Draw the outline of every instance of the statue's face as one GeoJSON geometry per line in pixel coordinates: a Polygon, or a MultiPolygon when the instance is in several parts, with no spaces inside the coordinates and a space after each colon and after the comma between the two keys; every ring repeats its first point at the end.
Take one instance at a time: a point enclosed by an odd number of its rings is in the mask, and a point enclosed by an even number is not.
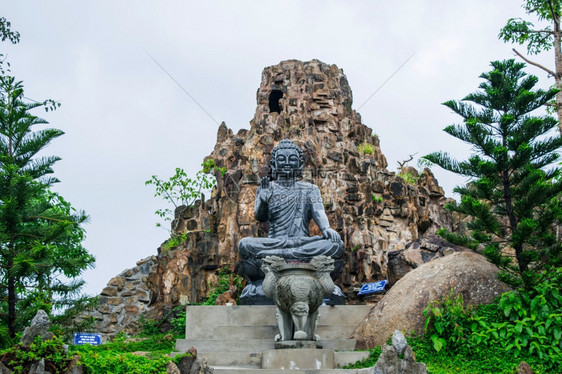
{"type": "Polygon", "coordinates": [[[287,178],[294,178],[297,172],[302,166],[299,158],[299,154],[296,150],[292,149],[281,149],[276,152],[274,163],[273,161],[272,165],[274,167],[278,176],[281,176],[287,178]]]}

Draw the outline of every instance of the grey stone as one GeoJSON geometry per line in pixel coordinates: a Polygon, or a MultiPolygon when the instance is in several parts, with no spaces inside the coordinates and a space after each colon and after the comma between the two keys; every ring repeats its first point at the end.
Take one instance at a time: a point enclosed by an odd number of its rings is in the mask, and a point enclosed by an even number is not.
{"type": "Polygon", "coordinates": [[[286,370],[292,368],[290,367],[301,369],[314,369],[318,370],[323,369],[334,369],[334,351],[321,349],[299,349],[298,351],[290,350],[276,349],[263,352],[261,369],[275,369],[286,370]]]}
{"type": "Polygon", "coordinates": [[[11,374],[13,371],[7,367],[1,362],[0,363],[0,374],[11,374]]]}
{"type": "Polygon", "coordinates": [[[404,354],[404,349],[406,348],[407,344],[406,338],[404,337],[403,333],[399,330],[395,330],[392,336],[392,345],[396,350],[398,355],[400,355],[404,354]]]}
{"type": "Polygon", "coordinates": [[[41,360],[36,363],[33,364],[29,370],[29,374],[45,374],[50,373],[45,371],[45,362],[43,357],[41,360]]]}
{"type": "Polygon", "coordinates": [[[35,337],[40,336],[44,340],[48,340],[53,338],[53,334],[48,331],[50,325],[50,321],[48,316],[46,312],[42,310],[38,310],[35,316],[32,320],[31,325],[25,329],[21,339],[22,343],[27,346],[34,342],[35,337]]]}
{"type": "Polygon", "coordinates": [[[181,374],[181,373],[178,367],[174,362],[170,361],[166,366],[166,374],[181,374]]]}
{"type": "Polygon", "coordinates": [[[178,368],[181,374],[189,374],[192,367],[197,358],[196,353],[191,355],[186,355],[180,359],[180,360],[177,365],[178,368]]]}
{"type": "Polygon", "coordinates": [[[413,359],[411,360],[400,359],[396,350],[393,346],[385,345],[382,348],[382,352],[374,367],[374,372],[382,374],[427,374],[427,369],[425,364],[416,362],[413,359]]]}
{"type": "Polygon", "coordinates": [[[325,256],[317,256],[312,259],[309,264],[303,263],[286,263],[284,258],[273,256],[269,256],[263,259],[262,269],[266,275],[262,286],[264,294],[274,300],[277,306],[277,320],[280,333],[275,337],[275,341],[300,340],[320,340],[319,336],[315,334],[319,315],[318,310],[325,296],[331,294],[335,288],[329,273],[334,269],[334,260],[325,256]]]}
{"type": "Polygon", "coordinates": [[[373,308],[365,320],[360,323],[353,335],[358,341],[358,348],[363,349],[373,348],[384,344],[388,336],[398,329],[408,332],[415,331],[420,334],[424,332],[424,318],[423,311],[431,301],[448,295],[453,287],[455,294],[462,294],[465,305],[473,305],[488,304],[503,293],[509,291],[509,287],[497,279],[498,268],[481,255],[468,251],[462,251],[430,261],[409,272],[394,285],[373,308]]]}
{"type": "Polygon", "coordinates": [[[203,357],[204,358],[198,358],[193,364],[190,370],[189,374],[212,374],[214,373],[214,369],[208,366],[207,361],[207,359],[203,357]]]}

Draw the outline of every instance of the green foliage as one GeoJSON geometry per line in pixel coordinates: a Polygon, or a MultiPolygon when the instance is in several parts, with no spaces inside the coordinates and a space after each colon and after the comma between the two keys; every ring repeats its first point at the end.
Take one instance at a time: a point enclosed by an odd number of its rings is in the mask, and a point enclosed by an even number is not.
{"type": "MultiPolygon", "coordinates": [[[[188,177],[186,172],[180,168],[176,168],[174,175],[167,180],[163,180],[154,175],[149,180],[145,182],[145,185],[151,185],[155,186],[155,197],[160,197],[177,208],[183,207],[184,211],[188,207],[194,204],[196,200],[200,198],[202,191],[211,189],[216,184],[215,172],[219,172],[223,176],[226,172],[226,167],[219,168],[213,159],[208,159],[201,164],[202,169],[198,171],[194,179],[188,177]]],[[[171,221],[174,217],[174,211],[168,208],[158,209],[155,214],[166,221],[171,221]]],[[[161,227],[161,223],[157,223],[157,227],[161,227]]]]}
{"type": "Polygon", "coordinates": [[[555,38],[552,26],[559,20],[561,13],[561,0],[550,1],[540,0],[524,0],[523,6],[527,14],[535,17],[540,21],[545,21],[551,25],[543,27],[536,27],[532,22],[518,18],[511,18],[501,30],[499,34],[499,38],[504,41],[527,46],[527,50],[529,54],[537,54],[541,52],[550,50],[554,45],[555,38]]]}
{"type": "Polygon", "coordinates": [[[0,285],[0,321],[7,326],[11,338],[29,322],[39,308],[49,313],[54,309],[62,309],[73,304],[84,282],[75,279],[86,269],[93,266],[95,259],[81,245],[85,235],[81,226],[88,219],[84,212],[77,211],[61,196],[51,191],[49,187],[58,180],[51,176],[53,165],[61,158],[54,156],[38,156],[50,142],[63,134],[60,130],[50,128],[35,130],[36,126],[47,124],[45,120],[33,115],[31,111],[46,104],[27,100],[24,95],[23,84],[12,77],[4,75],[0,77],[0,285]]]}
{"type": "Polygon", "coordinates": [[[562,190],[561,169],[553,164],[559,157],[558,151],[562,145],[562,139],[558,134],[551,136],[558,123],[552,116],[534,116],[530,113],[542,107],[555,96],[556,89],[532,91],[538,80],[522,71],[524,64],[509,60],[492,62],[493,71],[480,75],[485,80],[479,85],[480,91],[470,94],[461,101],[449,101],[444,104],[462,117],[463,125],[452,125],[445,128],[447,133],[473,146],[473,153],[467,161],[456,161],[446,153],[438,152],[427,155],[425,159],[455,173],[471,179],[467,186],[457,187],[453,190],[461,195],[460,202],[448,204],[447,209],[465,214],[473,218],[467,227],[471,230],[471,237],[460,237],[455,241],[454,234],[446,234],[449,241],[464,242],[473,248],[481,244],[488,259],[502,269],[501,279],[515,287],[523,286],[528,289],[542,280],[538,277],[542,270],[562,266],[562,243],[557,239],[553,228],[562,221],[562,201],[558,198],[562,190]],[[515,251],[516,262],[504,253],[507,245],[515,251]]]}
{"type": "MultiPolygon", "coordinates": [[[[516,368],[522,360],[522,357],[517,358],[500,347],[490,347],[480,350],[467,350],[454,353],[446,349],[436,352],[433,346],[433,342],[426,336],[417,336],[408,338],[408,342],[416,354],[416,361],[425,363],[429,374],[487,374],[491,373],[498,374],[512,374],[516,372],[516,368]]],[[[536,374],[542,374],[553,373],[553,371],[544,367],[540,361],[528,356],[525,360],[532,368],[536,374]]]]}
{"type": "Polygon", "coordinates": [[[188,357],[192,357],[192,354],[188,352],[185,353],[176,355],[172,359],[172,361],[177,365],[183,359],[181,358],[188,357]]]}
{"type": "Polygon", "coordinates": [[[45,360],[45,370],[54,373],[65,373],[73,359],[72,355],[65,352],[64,346],[64,342],[59,338],[44,341],[38,336],[33,343],[28,347],[18,344],[6,350],[0,352],[0,360],[13,370],[14,374],[19,374],[28,373],[31,366],[42,358],[45,360]]]}
{"type": "Polygon", "coordinates": [[[186,320],[186,311],[185,306],[179,306],[174,309],[174,316],[170,320],[172,327],[172,332],[179,338],[185,338],[186,320]]]}
{"type": "Polygon", "coordinates": [[[364,142],[357,146],[357,151],[362,154],[365,155],[373,155],[375,150],[375,146],[372,144],[365,142],[364,142]]]}
{"type": "Polygon", "coordinates": [[[218,296],[228,291],[231,285],[236,287],[240,293],[243,288],[243,279],[239,275],[231,273],[226,267],[218,271],[217,275],[218,279],[217,285],[212,289],[206,301],[201,304],[204,305],[215,305],[217,300],[218,296]]]}
{"type": "Polygon", "coordinates": [[[369,355],[366,359],[357,361],[354,363],[346,365],[342,368],[347,369],[353,369],[368,368],[373,367],[376,363],[382,351],[380,346],[369,350],[369,355]]]}
{"type": "Polygon", "coordinates": [[[401,177],[404,181],[407,184],[412,185],[416,185],[418,181],[419,177],[407,171],[401,171],[398,175],[398,177],[401,177]]]}
{"type": "Polygon", "coordinates": [[[433,333],[430,337],[434,348],[438,353],[444,347],[448,345],[459,346],[463,344],[467,333],[469,312],[464,306],[461,293],[455,296],[452,288],[449,296],[440,300],[435,300],[428,305],[424,311],[425,321],[425,327],[426,331],[431,323],[433,333]]]}
{"type": "MultiPolygon", "coordinates": [[[[17,44],[20,39],[20,35],[18,31],[13,31],[11,27],[11,23],[4,17],[0,17],[0,39],[2,42],[7,40],[13,44],[17,44]]],[[[10,72],[10,64],[5,58],[4,54],[0,53],[0,75],[4,76],[6,74],[10,72]],[[6,66],[5,68],[4,63],[6,66]]]]}
{"type": "Polygon", "coordinates": [[[376,194],[372,194],[372,202],[376,204],[378,203],[382,203],[383,201],[383,197],[381,196],[377,196],[376,194]]]}
{"type": "Polygon", "coordinates": [[[559,368],[562,363],[562,297],[560,292],[562,281],[562,270],[558,269],[552,279],[538,284],[529,293],[523,289],[502,294],[497,303],[473,308],[466,307],[460,294],[455,296],[453,292],[446,298],[430,303],[424,312],[426,319],[426,339],[431,342],[435,352],[447,351],[451,355],[461,354],[470,357],[496,349],[500,351],[502,356],[507,356],[530,362],[540,362],[541,367],[552,369],[559,368]]]}
{"type": "Polygon", "coordinates": [[[175,307],[170,311],[164,314],[162,318],[156,320],[147,318],[143,315],[140,317],[138,322],[139,326],[139,337],[151,337],[159,335],[163,333],[171,333],[174,337],[180,339],[185,337],[186,315],[185,306],[180,305],[175,307]]]}
{"type": "Polygon", "coordinates": [[[166,251],[168,251],[176,247],[186,241],[191,233],[190,231],[177,235],[173,235],[162,245],[162,249],[166,251]]]}
{"type": "Polygon", "coordinates": [[[166,373],[165,368],[170,359],[167,355],[174,349],[175,341],[174,337],[171,335],[158,334],[146,339],[127,339],[126,336],[118,336],[111,342],[98,346],[92,346],[86,345],[70,347],[70,352],[80,355],[80,363],[84,365],[87,373],[104,373],[125,374],[132,373],[136,374],[153,373],[166,373]],[[145,352],[145,355],[137,354],[133,354],[133,352],[145,352]]]}

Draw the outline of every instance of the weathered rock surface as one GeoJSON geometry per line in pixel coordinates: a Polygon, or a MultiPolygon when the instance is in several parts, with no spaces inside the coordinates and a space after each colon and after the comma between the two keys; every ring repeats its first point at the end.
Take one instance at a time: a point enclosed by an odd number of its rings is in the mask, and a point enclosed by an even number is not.
{"type": "MultiPolygon", "coordinates": [[[[331,226],[340,233],[348,250],[345,260],[347,264],[338,285],[351,297],[353,288],[365,282],[387,278],[388,251],[404,249],[407,243],[421,236],[433,233],[440,227],[454,228],[453,217],[442,209],[445,201],[442,190],[429,170],[423,171],[415,183],[409,184],[386,168],[387,162],[379,147],[379,141],[370,128],[361,123],[361,116],[352,109],[352,96],[350,87],[342,70],[315,60],[304,62],[290,60],[264,69],[261,84],[257,93],[257,108],[248,130],[242,129],[235,134],[223,123],[218,130],[216,147],[208,158],[213,158],[218,166],[227,168],[225,174],[216,173],[217,185],[210,199],[185,210],[180,210],[171,227],[178,233],[194,231],[193,235],[180,248],[159,259],[156,273],[150,277],[158,302],[175,303],[181,300],[196,302],[205,297],[209,286],[214,284],[216,268],[228,267],[233,272],[238,259],[236,246],[241,237],[267,236],[267,224],[258,223],[253,216],[254,199],[259,180],[269,173],[269,157],[274,146],[284,138],[292,139],[304,150],[305,164],[303,179],[317,185],[320,189],[331,226]],[[210,228],[210,233],[200,232],[210,228]]],[[[320,234],[314,224],[310,234],[320,234]]]]}
{"type": "Polygon", "coordinates": [[[382,352],[374,367],[374,374],[423,374],[427,373],[426,365],[423,363],[416,362],[414,353],[409,345],[408,345],[405,337],[399,330],[395,330],[392,339],[392,345],[386,345],[382,346],[382,352]]]}
{"type": "Polygon", "coordinates": [[[13,372],[12,370],[7,367],[1,362],[0,363],[0,374],[12,374],[13,372]]]}
{"type": "Polygon", "coordinates": [[[189,374],[193,365],[197,358],[197,350],[193,347],[191,347],[188,351],[189,354],[181,358],[177,366],[181,374],[189,374]]]}
{"type": "Polygon", "coordinates": [[[212,374],[214,373],[214,369],[208,366],[207,361],[208,360],[204,357],[202,358],[197,358],[193,364],[189,372],[189,374],[212,374]]]}
{"type": "Polygon", "coordinates": [[[141,315],[149,310],[149,305],[153,299],[153,293],[150,289],[148,280],[148,276],[153,273],[156,267],[156,256],[152,256],[144,259],[137,262],[137,266],[124,271],[115,277],[111,278],[99,296],[99,306],[93,310],[84,312],[73,321],[76,326],[80,326],[87,318],[94,317],[94,331],[101,333],[104,339],[110,337],[123,330],[129,333],[135,332],[136,327],[135,323],[141,315]]]}
{"type": "Polygon", "coordinates": [[[170,361],[166,366],[166,374],[181,374],[181,373],[178,367],[174,362],[170,361]]]}
{"type": "Polygon", "coordinates": [[[449,255],[424,264],[408,273],[393,286],[390,290],[373,308],[363,323],[354,331],[354,336],[358,341],[357,347],[361,349],[371,348],[382,345],[396,329],[408,332],[422,333],[424,328],[424,318],[423,311],[432,300],[438,299],[449,294],[452,287],[456,294],[461,293],[466,305],[475,305],[491,303],[495,298],[508,291],[508,287],[497,279],[498,267],[488,262],[483,256],[468,250],[449,255]]]}
{"type": "Polygon", "coordinates": [[[455,245],[447,241],[442,238],[432,234],[425,237],[419,238],[407,244],[405,249],[402,249],[388,252],[388,278],[390,286],[394,285],[397,281],[410,271],[429,261],[460,251],[466,250],[467,248],[455,245]]]}
{"type": "Polygon", "coordinates": [[[42,340],[49,340],[53,338],[53,334],[48,331],[50,326],[50,321],[48,316],[46,312],[42,310],[38,310],[36,314],[32,320],[30,326],[25,329],[21,339],[22,344],[29,346],[34,340],[38,336],[40,336],[42,340]]]}
{"type": "MultiPolygon", "coordinates": [[[[361,115],[352,109],[352,93],[346,77],[338,67],[315,60],[305,62],[289,60],[264,69],[261,84],[257,92],[257,109],[248,129],[239,130],[236,134],[223,123],[218,130],[215,148],[208,157],[214,159],[218,166],[226,168],[226,174],[216,171],[217,185],[208,199],[203,198],[190,207],[178,207],[172,226],[172,234],[190,233],[186,241],[171,250],[160,248],[158,255],[152,258],[149,273],[144,280],[121,274],[103,290],[103,304],[93,313],[100,331],[110,335],[120,330],[119,326],[128,325],[147,309],[157,309],[202,301],[217,283],[217,270],[226,268],[233,272],[238,261],[237,244],[242,237],[267,236],[267,224],[256,222],[253,211],[255,193],[260,179],[268,174],[271,150],[283,138],[291,139],[303,149],[305,161],[303,180],[316,184],[320,189],[331,227],[340,233],[347,249],[343,274],[337,283],[352,303],[355,296],[354,289],[367,282],[388,278],[388,252],[406,249],[406,244],[424,235],[430,235],[443,226],[454,231],[454,217],[443,209],[446,200],[435,178],[427,168],[420,175],[415,169],[415,182],[407,181],[386,169],[387,162],[379,147],[379,139],[361,120],[361,115]],[[149,297],[140,300],[133,295],[149,290],[149,297]]],[[[321,234],[314,224],[310,235],[321,234]]]]}
{"type": "Polygon", "coordinates": [[[533,370],[531,368],[525,361],[521,361],[517,368],[517,374],[534,374],[533,370]]]}

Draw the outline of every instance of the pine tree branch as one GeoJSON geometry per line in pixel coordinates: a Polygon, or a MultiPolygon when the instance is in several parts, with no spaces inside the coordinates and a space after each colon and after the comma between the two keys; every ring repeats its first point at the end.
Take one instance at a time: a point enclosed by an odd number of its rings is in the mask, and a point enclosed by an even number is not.
{"type": "Polygon", "coordinates": [[[518,56],[526,62],[539,68],[545,71],[550,75],[552,76],[556,76],[557,74],[553,71],[537,63],[530,60],[525,57],[514,48],[511,50],[518,56]]]}

